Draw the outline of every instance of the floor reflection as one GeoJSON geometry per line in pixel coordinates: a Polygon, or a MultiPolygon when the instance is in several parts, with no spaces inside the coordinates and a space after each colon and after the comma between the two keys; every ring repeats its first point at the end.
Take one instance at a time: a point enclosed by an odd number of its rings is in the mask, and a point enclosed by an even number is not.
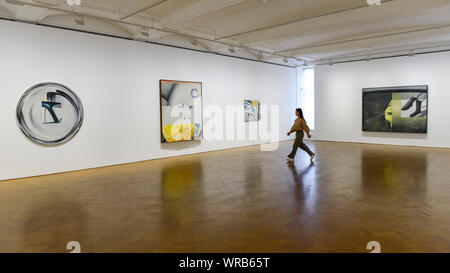
{"type": "Polygon", "coordinates": [[[260,162],[258,162],[252,159],[244,161],[244,171],[245,187],[247,194],[252,195],[256,193],[261,192],[260,191],[262,184],[262,170],[260,162]]]}
{"type": "Polygon", "coordinates": [[[82,245],[86,242],[87,230],[86,222],[87,220],[87,214],[84,210],[82,205],[70,198],[66,198],[61,194],[52,194],[43,198],[39,198],[39,202],[34,204],[32,208],[28,211],[23,227],[21,252],[71,252],[65,248],[70,241],[76,241],[82,245]]]}
{"type": "Polygon", "coordinates": [[[422,252],[448,252],[450,248],[450,183],[448,183],[450,158],[450,150],[391,146],[319,142],[313,144],[318,155],[315,164],[310,164],[307,154],[299,154],[294,164],[285,164],[283,157],[292,148],[292,142],[284,142],[276,152],[260,152],[259,147],[251,147],[157,160],[85,171],[0,183],[0,252],[70,252],[65,248],[69,241],[80,241],[82,252],[245,252],[366,252],[367,242],[375,240],[381,242],[383,252],[417,251],[422,252]]]}
{"type": "Polygon", "coordinates": [[[315,168],[315,163],[311,162],[307,167],[299,168],[293,163],[288,164],[295,182],[295,198],[298,203],[305,207],[307,213],[310,214],[314,212],[315,205],[317,204],[317,194],[318,186],[315,177],[308,177],[308,174],[312,174],[311,171],[315,168]]]}
{"type": "Polygon", "coordinates": [[[303,168],[304,169],[298,169],[298,167],[293,163],[289,163],[288,165],[292,173],[293,178],[295,182],[297,182],[298,185],[303,183],[303,180],[306,175],[315,167],[315,163],[313,162],[311,162],[308,166],[303,168]]]}
{"type": "Polygon", "coordinates": [[[205,212],[202,203],[204,199],[203,176],[203,171],[202,162],[198,160],[190,160],[188,161],[179,161],[174,164],[167,164],[161,168],[161,180],[162,184],[161,191],[161,231],[163,235],[172,236],[178,236],[182,235],[189,236],[198,231],[193,225],[196,220],[203,217],[205,212]]]}
{"type": "Polygon", "coordinates": [[[427,153],[419,151],[397,151],[375,150],[364,150],[361,154],[361,179],[363,192],[367,193],[378,190],[383,189],[385,194],[400,194],[407,190],[410,194],[423,193],[426,189],[427,174],[428,166],[427,153]]]}

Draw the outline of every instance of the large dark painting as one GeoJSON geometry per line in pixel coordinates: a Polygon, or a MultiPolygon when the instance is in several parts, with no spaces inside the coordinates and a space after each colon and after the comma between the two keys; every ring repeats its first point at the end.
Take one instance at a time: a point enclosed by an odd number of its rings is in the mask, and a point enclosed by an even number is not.
{"type": "Polygon", "coordinates": [[[428,105],[428,86],[406,86],[404,87],[370,88],[363,89],[363,131],[389,132],[412,133],[427,133],[428,105]]]}

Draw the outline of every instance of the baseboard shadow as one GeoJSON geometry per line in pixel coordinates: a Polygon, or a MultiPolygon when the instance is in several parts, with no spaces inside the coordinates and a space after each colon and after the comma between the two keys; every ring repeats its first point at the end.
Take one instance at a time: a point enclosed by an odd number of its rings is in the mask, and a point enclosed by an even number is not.
{"type": "Polygon", "coordinates": [[[163,150],[182,150],[186,149],[193,148],[197,147],[201,145],[201,141],[199,140],[196,140],[192,141],[184,141],[180,142],[164,143],[160,143],[160,148],[163,150]]]}
{"type": "Polygon", "coordinates": [[[425,134],[422,134],[406,133],[380,132],[362,132],[362,136],[365,137],[381,138],[385,138],[408,139],[419,139],[424,140],[428,138],[427,136],[429,135],[425,134]]]}

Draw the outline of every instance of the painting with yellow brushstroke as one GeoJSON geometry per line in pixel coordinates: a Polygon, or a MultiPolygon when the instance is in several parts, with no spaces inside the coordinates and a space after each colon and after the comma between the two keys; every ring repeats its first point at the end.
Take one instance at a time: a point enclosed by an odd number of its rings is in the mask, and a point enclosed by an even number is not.
{"type": "Polygon", "coordinates": [[[363,131],[384,132],[415,133],[427,133],[428,109],[428,86],[425,85],[421,86],[410,86],[398,87],[376,88],[369,88],[363,89],[363,131]]]}
{"type": "Polygon", "coordinates": [[[255,100],[244,100],[244,108],[245,122],[250,122],[259,121],[260,119],[260,105],[259,101],[255,100]]]}
{"type": "Polygon", "coordinates": [[[160,80],[160,87],[161,113],[161,143],[168,143],[184,141],[199,140],[202,138],[203,125],[202,118],[202,83],[198,82],[188,82],[165,80],[160,80]]]}

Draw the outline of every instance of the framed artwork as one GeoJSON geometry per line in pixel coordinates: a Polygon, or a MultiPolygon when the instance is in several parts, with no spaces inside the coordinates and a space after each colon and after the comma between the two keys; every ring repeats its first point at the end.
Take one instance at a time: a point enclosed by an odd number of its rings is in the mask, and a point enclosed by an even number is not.
{"type": "Polygon", "coordinates": [[[45,82],[33,86],[26,91],[21,97],[17,105],[16,114],[19,127],[28,138],[36,143],[49,146],[61,144],[70,140],[79,130],[82,125],[84,117],[84,112],[82,102],[75,92],[68,87],[62,84],[53,82],[45,82]]]}
{"type": "Polygon", "coordinates": [[[369,88],[363,89],[363,115],[362,123],[363,131],[388,132],[411,133],[427,133],[428,115],[428,86],[424,85],[422,86],[405,86],[399,87],[369,88]]]}
{"type": "Polygon", "coordinates": [[[193,82],[166,80],[160,80],[160,101],[161,133],[161,143],[167,143],[185,141],[200,140],[202,137],[203,126],[202,109],[202,82],[193,82]]]}
{"type": "Polygon", "coordinates": [[[260,105],[259,101],[255,100],[244,100],[244,108],[245,122],[250,122],[259,121],[260,119],[260,105]]]}

